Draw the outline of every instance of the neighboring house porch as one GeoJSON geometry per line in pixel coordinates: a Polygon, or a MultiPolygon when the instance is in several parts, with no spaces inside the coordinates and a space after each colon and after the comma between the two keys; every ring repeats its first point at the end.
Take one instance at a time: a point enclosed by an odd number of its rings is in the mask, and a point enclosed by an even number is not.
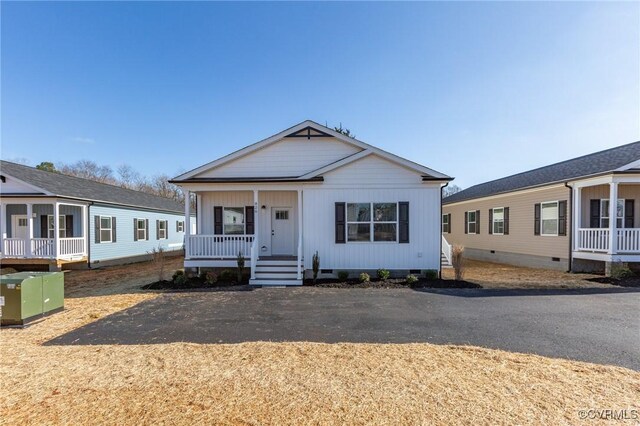
{"type": "Polygon", "coordinates": [[[0,231],[1,235],[0,256],[6,263],[18,264],[27,260],[32,264],[34,259],[41,259],[47,261],[57,261],[58,264],[79,261],[87,261],[87,215],[88,207],[86,203],[76,202],[66,200],[38,198],[14,198],[4,197],[1,203],[1,212],[0,231]]]}
{"type": "Polygon", "coordinates": [[[612,262],[640,262],[640,175],[614,174],[575,182],[572,184],[574,205],[573,214],[574,231],[573,235],[572,254],[574,259],[604,261],[609,267],[612,262]],[[616,199],[615,203],[609,202],[616,199]]]}

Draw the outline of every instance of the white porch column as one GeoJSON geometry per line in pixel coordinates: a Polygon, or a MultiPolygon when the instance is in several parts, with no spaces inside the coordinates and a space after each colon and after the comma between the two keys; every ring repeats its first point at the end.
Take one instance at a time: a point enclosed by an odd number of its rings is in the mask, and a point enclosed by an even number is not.
{"type": "Polygon", "coordinates": [[[298,239],[297,262],[297,279],[300,280],[302,279],[302,273],[301,269],[302,263],[302,218],[302,190],[298,188],[297,195],[297,201],[298,223],[298,239]]]}
{"type": "Polygon", "coordinates": [[[5,252],[5,241],[4,241],[7,236],[7,216],[6,214],[7,210],[7,206],[5,203],[1,203],[1,209],[0,216],[1,214],[0,228],[0,252],[5,252]]]}
{"type": "Polygon", "coordinates": [[[53,216],[54,226],[54,258],[59,258],[60,250],[59,226],[59,203],[56,201],[54,204],[54,212],[53,216]]]}
{"type": "Polygon", "coordinates": [[[617,206],[618,182],[610,182],[609,207],[609,249],[608,254],[617,254],[617,206]]]}
{"type": "Polygon", "coordinates": [[[191,225],[190,219],[191,215],[191,191],[187,190],[185,193],[185,200],[184,198],[185,206],[185,258],[189,258],[190,254],[189,245],[190,247],[191,225]]]}
{"type": "Polygon", "coordinates": [[[199,214],[198,209],[200,209],[202,205],[202,197],[201,195],[196,193],[195,197],[196,201],[196,209],[197,207],[196,214],[196,234],[197,234],[201,233],[202,225],[202,215],[199,214]]]}
{"type": "Polygon", "coordinates": [[[87,230],[88,218],[88,206],[84,205],[81,208],[81,234],[84,240],[83,247],[83,255],[85,256],[88,254],[87,249],[89,241],[87,230]]]}
{"type": "Polygon", "coordinates": [[[573,192],[573,210],[572,225],[574,230],[573,235],[573,246],[572,250],[579,250],[580,246],[580,238],[579,231],[581,227],[582,219],[581,221],[582,215],[581,199],[582,193],[582,188],[578,187],[574,187],[573,192]]]}
{"type": "Polygon", "coordinates": [[[251,268],[250,272],[252,280],[255,280],[255,266],[257,262],[257,258],[259,257],[260,248],[259,241],[260,219],[259,192],[257,189],[253,189],[254,213],[254,240],[252,246],[252,251],[251,268]]]}
{"type": "Polygon", "coordinates": [[[32,244],[32,240],[34,235],[33,230],[33,205],[29,202],[26,207],[27,207],[27,215],[28,235],[27,240],[25,245],[26,253],[26,257],[31,257],[33,252],[32,244]]]}

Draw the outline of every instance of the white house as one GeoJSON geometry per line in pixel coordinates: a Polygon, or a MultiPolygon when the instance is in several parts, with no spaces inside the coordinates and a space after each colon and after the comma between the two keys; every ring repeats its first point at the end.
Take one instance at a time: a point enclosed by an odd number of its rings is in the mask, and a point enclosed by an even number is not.
{"type": "MultiPolygon", "coordinates": [[[[429,269],[440,271],[441,251],[441,189],[451,178],[446,175],[379,149],[311,121],[305,121],[275,135],[176,177],[172,182],[181,186],[188,195],[195,194],[198,208],[196,234],[191,234],[189,228],[185,237],[185,267],[235,267],[238,253],[242,253],[251,269],[251,283],[257,285],[300,285],[305,272],[310,275],[313,253],[318,252],[322,274],[333,274],[343,270],[355,273],[385,268],[397,273],[418,272],[429,269]]],[[[185,216],[190,216],[190,203],[185,204],[185,216]]]]}

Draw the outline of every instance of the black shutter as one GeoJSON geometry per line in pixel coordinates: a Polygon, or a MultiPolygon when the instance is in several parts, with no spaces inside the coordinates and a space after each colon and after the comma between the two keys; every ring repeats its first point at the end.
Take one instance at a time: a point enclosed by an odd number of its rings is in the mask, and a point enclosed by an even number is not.
{"type": "Polygon", "coordinates": [[[399,243],[409,243],[409,202],[399,202],[399,243]]]}
{"type": "Polygon", "coordinates": [[[40,237],[43,238],[48,238],[48,216],[46,215],[41,215],[40,218],[40,237]]]}
{"type": "Polygon", "coordinates": [[[335,244],[344,244],[346,241],[346,204],[343,202],[335,202],[335,244]]]}
{"type": "Polygon", "coordinates": [[[156,240],[159,240],[160,239],[159,234],[159,227],[160,229],[159,222],[161,221],[157,220],[156,221],[156,240]]]}
{"type": "Polygon", "coordinates": [[[169,237],[169,233],[168,220],[165,220],[163,221],[165,225],[165,238],[168,239],[169,237]]]}
{"type": "Polygon", "coordinates": [[[564,201],[559,201],[558,206],[558,235],[563,236],[567,236],[567,200],[562,200],[564,201]]]}
{"type": "Polygon", "coordinates": [[[116,235],[116,217],[112,217],[112,242],[114,242],[114,244],[117,240],[116,235]]]}
{"type": "Polygon", "coordinates": [[[147,219],[145,219],[145,232],[146,240],[149,240],[149,220],[147,219]]]}
{"type": "Polygon", "coordinates": [[[590,202],[590,228],[599,228],[600,226],[600,199],[591,199],[590,202]]]}
{"type": "Polygon", "coordinates": [[[509,233],[509,207],[505,207],[504,210],[504,235],[508,235],[509,233]]]}
{"type": "Polygon", "coordinates": [[[450,212],[448,215],[448,233],[451,233],[452,231],[452,216],[450,212]]]}
{"type": "Polygon", "coordinates": [[[489,223],[488,234],[493,234],[493,209],[489,209],[489,223]]]}
{"type": "Polygon", "coordinates": [[[214,234],[223,234],[223,208],[220,206],[214,206],[214,234]]]}
{"type": "Polygon", "coordinates": [[[101,231],[100,224],[100,216],[94,216],[94,239],[96,244],[98,244],[101,242],[100,235],[100,229],[101,231]]]}
{"type": "Polygon", "coordinates": [[[138,241],[137,230],[137,220],[135,217],[133,220],[133,239],[134,241],[138,241]]]}
{"type": "Polygon", "coordinates": [[[476,210],[476,232],[474,233],[479,234],[480,234],[480,223],[481,225],[480,216],[480,210],[476,210]]]}
{"type": "Polygon", "coordinates": [[[73,226],[73,215],[66,215],[65,218],[66,238],[72,238],[74,237],[73,226]]]}
{"type": "Polygon", "coordinates": [[[255,231],[254,206],[246,206],[245,208],[245,212],[246,234],[248,235],[252,235],[256,232],[255,231]]]}
{"type": "Polygon", "coordinates": [[[181,221],[176,220],[175,225],[176,225],[175,228],[176,233],[179,232],[179,222],[181,221]]]}
{"type": "Polygon", "coordinates": [[[540,235],[541,227],[541,204],[537,202],[534,206],[534,235],[540,235]]]}
{"type": "Polygon", "coordinates": [[[467,234],[468,234],[468,212],[465,211],[464,218],[465,225],[464,228],[464,233],[467,234]]]}
{"type": "Polygon", "coordinates": [[[625,201],[625,208],[624,227],[627,228],[633,228],[634,226],[634,200],[632,199],[628,199],[626,200],[625,201]]]}

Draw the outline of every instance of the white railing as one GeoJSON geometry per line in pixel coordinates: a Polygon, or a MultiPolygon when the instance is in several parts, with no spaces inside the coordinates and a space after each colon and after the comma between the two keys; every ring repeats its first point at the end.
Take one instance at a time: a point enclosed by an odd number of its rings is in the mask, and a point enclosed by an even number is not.
{"type": "Polygon", "coordinates": [[[451,259],[452,255],[452,247],[445,238],[446,237],[442,236],[442,252],[449,263],[452,263],[451,259]]]}
{"type": "Polygon", "coordinates": [[[609,248],[609,228],[580,228],[578,231],[578,250],[597,252],[607,252],[609,248]]]}
{"type": "Polygon", "coordinates": [[[245,257],[251,253],[251,249],[254,239],[254,235],[191,235],[186,238],[185,245],[187,258],[236,258],[241,252],[245,257]]]}
{"type": "Polygon", "coordinates": [[[31,238],[31,253],[32,257],[43,258],[53,258],[55,255],[55,240],[52,238],[31,238]]]}
{"type": "Polygon", "coordinates": [[[640,228],[624,228],[620,229],[617,229],[617,252],[620,253],[632,253],[630,252],[640,253],[640,228]]]}
{"type": "Polygon", "coordinates": [[[85,237],[74,237],[72,238],[60,238],[60,256],[72,256],[83,255],[85,252],[85,237]]]}
{"type": "Polygon", "coordinates": [[[26,255],[26,241],[21,238],[5,238],[3,241],[3,253],[2,253],[4,257],[22,257],[26,255]]]}
{"type": "Polygon", "coordinates": [[[259,257],[258,244],[258,240],[254,239],[251,246],[250,253],[251,256],[250,261],[250,267],[251,279],[255,279],[255,272],[257,263],[258,255],[259,257]]]}
{"type": "Polygon", "coordinates": [[[302,275],[302,256],[303,244],[302,235],[300,235],[299,238],[297,252],[297,279],[299,280],[303,278],[302,275]]]}

